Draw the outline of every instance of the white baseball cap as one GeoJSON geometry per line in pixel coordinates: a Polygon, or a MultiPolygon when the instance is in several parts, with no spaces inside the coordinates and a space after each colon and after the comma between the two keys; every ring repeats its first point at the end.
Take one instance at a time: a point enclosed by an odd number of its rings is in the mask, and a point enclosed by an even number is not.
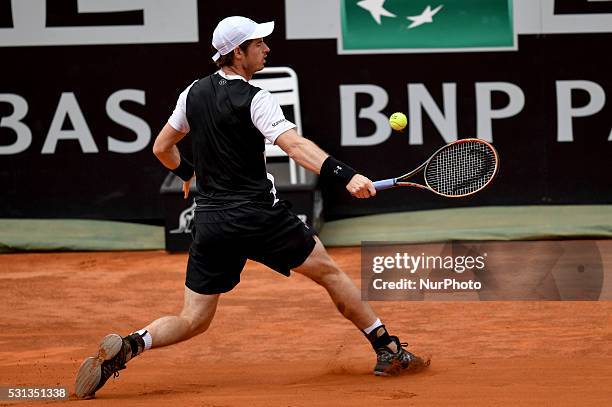
{"type": "Polygon", "coordinates": [[[212,58],[216,62],[220,57],[229,53],[234,49],[247,40],[266,37],[272,33],[274,29],[274,21],[259,24],[248,18],[237,16],[232,16],[226,18],[219,22],[213,33],[212,42],[213,47],[218,51],[212,58]]]}

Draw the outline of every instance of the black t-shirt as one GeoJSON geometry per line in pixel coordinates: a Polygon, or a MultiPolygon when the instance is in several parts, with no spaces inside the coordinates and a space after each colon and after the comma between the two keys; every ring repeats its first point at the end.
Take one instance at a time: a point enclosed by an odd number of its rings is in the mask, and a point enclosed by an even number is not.
{"type": "Polygon", "coordinates": [[[261,89],[241,80],[228,80],[216,73],[195,82],[187,94],[186,107],[186,114],[190,127],[190,135],[193,145],[193,154],[198,194],[196,200],[199,210],[228,208],[247,202],[273,203],[275,198],[271,191],[273,187],[272,182],[268,179],[265,163],[265,142],[261,133],[252,123],[250,110],[252,99],[261,89]]]}

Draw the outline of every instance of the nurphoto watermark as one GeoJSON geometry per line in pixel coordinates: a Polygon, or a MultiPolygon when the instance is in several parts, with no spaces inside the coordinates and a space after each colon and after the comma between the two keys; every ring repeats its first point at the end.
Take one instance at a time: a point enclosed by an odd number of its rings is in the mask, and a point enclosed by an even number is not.
{"type": "Polygon", "coordinates": [[[361,280],[362,298],[369,301],[402,300],[434,300],[439,301],[474,300],[589,300],[612,299],[612,294],[604,290],[604,272],[601,256],[595,241],[516,241],[508,242],[494,241],[480,242],[470,241],[424,244],[410,244],[391,242],[361,242],[361,280]]]}

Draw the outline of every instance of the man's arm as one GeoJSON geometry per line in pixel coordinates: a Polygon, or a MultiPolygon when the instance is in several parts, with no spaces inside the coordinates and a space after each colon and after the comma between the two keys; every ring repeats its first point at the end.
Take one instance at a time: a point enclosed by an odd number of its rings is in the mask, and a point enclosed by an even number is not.
{"type": "MultiPolygon", "coordinates": [[[[315,173],[320,174],[324,162],[328,159],[329,155],[314,143],[298,134],[295,129],[290,129],[279,135],[275,142],[289,157],[305,168],[315,173]]],[[[345,188],[354,196],[358,198],[368,198],[376,195],[376,191],[371,180],[360,174],[355,174],[345,188]]]]}
{"type": "Polygon", "coordinates": [[[170,170],[175,169],[180,165],[180,156],[179,151],[176,145],[179,141],[185,137],[186,133],[182,133],[174,129],[173,127],[166,123],[166,124],[160,132],[155,140],[153,147],[153,152],[155,155],[164,166],[170,170]]]}
{"type": "MultiPolygon", "coordinates": [[[[178,149],[176,145],[180,140],[184,138],[186,134],[178,131],[168,124],[166,124],[156,138],[153,147],[153,152],[155,155],[164,166],[174,172],[179,169],[181,162],[181,157],[178,149]]],[[[191,177],[178,175],[183,179],[183,189],[185,200],[188,196],[190,183],[193,176],[193,170],[191,170],[191,177]]],[[[184,168],[187,162],[183,163],[184,168]]],[[[181,173],[185,171],[177,171],[181,173]]]]}

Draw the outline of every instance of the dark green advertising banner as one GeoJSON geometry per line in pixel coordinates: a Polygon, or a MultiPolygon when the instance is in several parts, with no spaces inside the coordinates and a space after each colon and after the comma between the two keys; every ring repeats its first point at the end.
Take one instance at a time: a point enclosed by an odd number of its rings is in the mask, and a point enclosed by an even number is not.
{"type": "Polygon", "coordinates": [[[460,51],[471,49],[514,49],[515,45],[511,0],[449,0],[439,4],[426,0],[341,0],[342,32],[340,52],[386,53],[395,52],[455,50],[460,51]]]}

